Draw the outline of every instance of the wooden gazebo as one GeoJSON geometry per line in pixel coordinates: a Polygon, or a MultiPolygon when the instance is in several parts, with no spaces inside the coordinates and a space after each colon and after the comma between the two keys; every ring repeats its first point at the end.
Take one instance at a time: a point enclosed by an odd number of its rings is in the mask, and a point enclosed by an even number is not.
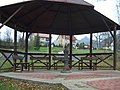
{"type": "MultiPolygon", "coordinates": [[[[95,10],[94,11],[94,6],[88,3],[83,0],[30,0],[32,1],[28,1],[14,4],[1,7],[0,8],[0,21],[2,24],[0,27],[1,28],[5,25],[6,25],[14,29],[14,53],[20,53],[18,52],[17,51],[17,44],[16,46],[17,40],[17,31],[24,32],[26,32],[26,39],[25,46],[26,44],[25,55],[25,62],[27,62],[27,57],[28,55],[32,55],[34,53],[28,53],[28,39],[30,34],[33,33],[44,33],[49,34],[49,54],[47,54],[49,57],[49,69],[52,67],[51,62],[51,56],[54,55],[58,55],[56,54],[52,54],[51,51],[51,34],[64,35],[70,35],[70,55],[69,53],[71,64],[70,62],[70,67],[75,66],[73,65],[72,64],[72,56],[78,56],[82,54],[72,54],[72,35],[86,34],[90,34],[90,53],[84,54],[85,55],[105,55],[105,54],[109,55],[108,58],[112,54],[114,58],[113,65],[110,65],[115,71],[116,67],[116,30],[120,29],[120,27],[118,24],[111,20],[106,17],[95,10]],[[92,52],[92,33],[103,32],[107,32],[105,31],[109,31],[111,34],[113,38],[114,42],[114,52],[112,53],[99,53],[97,54],[92,52]]],[[[107,57],[103,60],[101,60],[97,63],[99,63],[105,60],[107,57]]],[[[8,59],[5,60],[7,60],[13,65],[8,59]]]]}

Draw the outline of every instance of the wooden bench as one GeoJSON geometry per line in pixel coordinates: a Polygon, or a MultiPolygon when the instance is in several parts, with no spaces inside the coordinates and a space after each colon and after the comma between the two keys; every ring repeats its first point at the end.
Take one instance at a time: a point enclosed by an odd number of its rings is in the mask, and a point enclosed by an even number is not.
{"type": "MultiPolygon", "coordinates": [[[[76,67],[74,66],[78,67],[78,70],[82,69],[82,62],[80,58],[79,60],[72,64],[72,67],[76,67]],[[77,66],[77,64],[78,64],[78,65],[77,66]]],[[[74,61],[75,60],[71,61],[74,62],[74,61]]]]}
{"type": "MultiPolygon", "coordinates": [[[[63,66],[58,66],[58,64],[62,63],[64,65],[65,60],[64,56],[54,56],[52,57],[53,63],[51,66],[52,67],[53,66],[56,71],[58,68],[59,67],[65,67],[63,66]]],[[[68,61],[69,66],[70,65],[70,61],[68,61]]],[[[69,59],[69,58],[68,57],[68,59],[69,59]]],[[[72,62],[73,62],[73,61],[72,60],[72,62]]]]}
{"type": "MultiPolygon", "coordinates": [[[[30,59],[31,60],[30,67],[32,67],[33,72],[34,71],[35,66],[36,68],[35,63],[39,62],[38,61],[44,65],[45,65],[46,68],[49,69],[49,62],[48,64],[49,57],[43,56],[31,56],[30,59]],[[45,61],[47,62],[42,62],[45,61]]],[[[39,67],[40,67],[40,66],[39,65],[39,67]]]]}
{"type": "Polygon", "coordinates": [[[29,71],[29,63],[27,62],[23,62],[23,57],[21,56],[16,55],[12,55],[13,60],[14,64],[13,62],[14,66],[13,69],[14,73],[15,71],[20,69],[21,72],[25,69],[29,71]]]}
{"type": "Polygon", "coordinates": [[[90,71],[91,69],[96,70],[97,68],[97,60],[98,58],[94,56],[91,57],[89,56],[85,57],[81,57],[82,66],[81,66],[83,70],[83,64],[87,65],[89,67],[90,71]],[[86,63],[86,61],[87,61],[87,62],[86,63]],[[96,62],[93,62],[94,61],[96,62]]]}
{"type": "Polygon", "coordinates": [[[54,56],[53,58],[52,56],[53,64],[50,66],[54,66],[54,68],[56,71],[58,67],[58,63],[64,63],[64,57],[58,57],[54,56]]]}

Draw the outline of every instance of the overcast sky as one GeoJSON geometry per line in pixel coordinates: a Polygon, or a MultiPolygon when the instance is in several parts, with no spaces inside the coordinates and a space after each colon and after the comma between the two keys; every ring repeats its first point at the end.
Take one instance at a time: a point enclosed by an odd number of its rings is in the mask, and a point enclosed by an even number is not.
{"type": "Polygon", "coordinates": [[[0,6],[8,5],[11,4],[24,1],[30,1],[28,0],[0,0],[0,6]]]}
{"type": "MultiPolygon", "coordinates": [[[[97,10],[106,16],[113,20],[117,23],[118,23],[117,14],[116,15],[117,11],[116,9],[115,2],[117,0],[107,0],[103,2],[104,1],[102,1],[98,3],[93,2],[96,0],[84,0],[87,1],[90,3],[94,4],[95,5],[95,9],[97,10]]],[[[0,0],[0,6],[2,6],[15,3],[23,1],[29,1],[27,0],[0,0]]],[[[4,27],[3,27],[0,31],[0,32],[2,31],[6,31],[5,30],[10,28],[4,27]]],[[[76,37],[78,38],[76,39],[80,39],[83,38],[83,34],[81,37],[81,35],[76,37]]],[[[1,35],[1,37],[4,33],[5,32],[2,32],[1,35]]],[[[56,37],[58,36],[54,36],[54,39],[58,38],[56,37]]],[[[89,38],[89,35],[85,35],[88,36],[89,38]]],[[[12,35],[13,37],[13,34],[12,35]]]]}

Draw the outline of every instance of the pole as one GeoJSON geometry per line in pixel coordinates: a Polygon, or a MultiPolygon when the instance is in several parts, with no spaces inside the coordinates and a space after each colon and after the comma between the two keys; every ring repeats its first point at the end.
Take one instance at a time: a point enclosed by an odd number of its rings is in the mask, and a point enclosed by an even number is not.
{"type": "MultiPolygon", "coordinates": [[[[14,34],[14,56],[17,55],[17,30],[15,25],[14,34]]],[[[13,62],[14,66],[13,67],[14,71],[16,71],[16,59],[14,57],[13,62]]]]}
{"type": "Polygon", "coordinates": [[[92,55],[92,33],[90,33],[90,55],[92,55]]]}
{"type": "Polygon", "coordinates": [[[28,41],[29,35],[28,37],[28,32],[26,32],[26,36],[25,43],[25,59],[26,67],[25,68],[27,69],[28,55],[28,41]]]}
{"type": "MultiPolygon", "coordinates": [[[[92,57],[92,33],[90,33],[90,57],[92,57]]],[[[90,60],[90,69],[92,69],[92,60],[90,60]]]]}
{"type": "Polygon", "coordinates": [[[113,65],[113,69],[116,70],[116,64],[117,54],[117,50],[116,46],[117,48],[116,41],[117,41],[116,38],[116,25],[114,28],[113,34],[114,32],[114,39],[113,37],[114,41],[114,58],[113,65]]]}
{"type": "Polygon", "coordinates": [[[49,34],[49,68],[47,69],[51,69],[51,34],[49,34]]]}
{"type": "Polygon", "coordinates": [[[70,70],[72,67],[72,35],[70,35],[70,70]]]}

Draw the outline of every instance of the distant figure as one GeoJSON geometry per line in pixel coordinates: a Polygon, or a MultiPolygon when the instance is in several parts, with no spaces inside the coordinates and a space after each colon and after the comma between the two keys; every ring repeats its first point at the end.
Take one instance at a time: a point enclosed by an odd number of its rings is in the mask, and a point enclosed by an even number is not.
{"type": "Polygon", "coordinates": [[[69,51],[69,44],[65,46],[64,53],[64,70],[70,70],[69,65],[69,57],[68,59],[69,51]]]}

